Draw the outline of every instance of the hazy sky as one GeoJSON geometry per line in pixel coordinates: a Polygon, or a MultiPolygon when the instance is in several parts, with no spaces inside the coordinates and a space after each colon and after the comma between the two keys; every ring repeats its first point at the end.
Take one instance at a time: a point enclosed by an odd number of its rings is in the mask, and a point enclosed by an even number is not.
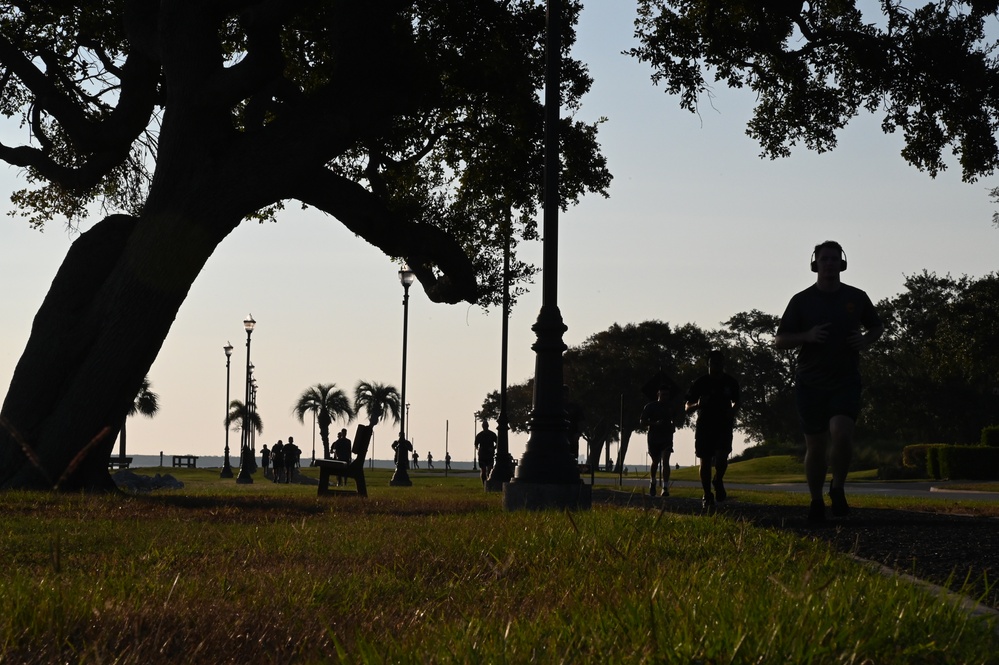
{"type": "MultiPolygon", "coordinates": [[[[586,0],[575,54],[589,64],[596,83],[580,114],[585,121],[607,116],[599,136],[614,177],[609,200],[592,196],[560,218],[559,304],[568,330],[564,340],[571,346],[612,325],[653,319],[714,329],[733,314],[756,308],[779,316],[790,296],[814,281],[807,264],[812,245],[829,238],[842,242],[850,260],[844,281],[866,290],[874,301],[901,293],[904,276],[922,271],[979,277],[994,270],[999,238],[987,193],[996,178],[965,185],[956,170],[934,180],[905,164],[899,155],[901,139],[880,133],[880,116],[859,117],[841,135],[839,149],[821,156],[798,149],[789,160],[761,161],[758,146],[743,133],[754,99],[747,93],[716,89],[714,100],[703,99],[699,116],[679,110],[677,101],[651,85],[647,67],[619,53],[633,46],[633,8],[621,0],[586,0]]],[[[290,410],[302,390],[318,382],[333,382],[350,394],[359,379],[400,385],[403,294],[395,264],[330,218],[290,204],[277,225],[246,222],[221,244],[194,285],[149,376],[162,404],[156,419],[133,418],[128,425],[128,453],[221,455],[225,439],[226,368],[223,345],[233,343],[231,397],[242,398],[245,373],[244,317],[251,312],[258,323],[251,342],[264,429],[257,446],[293,436],[311,458],[312,422],[299,423],[290,410]]],[[[418,283],[411,289],[408,369],[409,433],[421,457],[443,458],[446,441],[455,460],[471,460],[475,412],[500,379],[500,315],[471,306],[431,304],[418,283]]],[[[39,234],[18,218],[0,217],[0,281],[5,305],[0,311],[0,390],[4,393],[29,333],[31,322],[73,237],[57,224],[39,234]]],[[[516,384],[534,375],[533,325],[540,307],[540,279],[514,310],[510,326],[509,381],[516,384]]],[[[0,212],[10,210],[9,193],[19,186],[17,169],[0,165],[0,212]]],[[[382,422],[375,430],[374,457],[387,458],[394,425],[382,422]]],[[[678,433],[675,459],[686,465],[694,462],[691,433],[678,433]]],[[[644,436],[633,441],[629,464],[645,463],[644,436]]],[[[526,436],[512,435],[511,452],[520,456],[526,436]]],[[[232,433],[229,446],[238,452],[238,434],[232,433]]],[[[540,262],[540,244],[528,252],[540,262]]]]}

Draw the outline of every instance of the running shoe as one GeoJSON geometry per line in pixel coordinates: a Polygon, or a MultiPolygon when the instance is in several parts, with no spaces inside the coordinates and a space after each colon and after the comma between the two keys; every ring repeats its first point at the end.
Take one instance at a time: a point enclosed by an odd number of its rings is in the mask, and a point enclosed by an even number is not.
{"type": "Polygon", "coordinates": [[[705,511],[710,513],[714,511],[715,507],[715,499],[714,495],[710,492],[706,492],[702,498],[702,509],[705,511]]]}
{"type": "Polygon", "coordinates": [[[717,501],[721,502],[727,500],[727,493],[721,480],[716,480],[711,484],[713,484],[717,501]]]}
{"type": "Polygon", "coordinates": [[[656,483],[653,481],[650,485],[650,495],[654,497],[655,495],[656,497],[656,483]]]}
{"type": "Polygon", "coordinates": [[[845,493],[843,488],[834,488],[830,487],[829,494],[831,500],[832,512],[833,516],[840,517],[844,517],[849,515],[850,511],[849,507],[845,498],[845,493]]]}
{"type": "Polygon", "coordinates": [[[808,522],[812,524],[821,524],[825,522],[825,506],[822,499],[813,499],[810,504],[808,514],[808,522]]]}

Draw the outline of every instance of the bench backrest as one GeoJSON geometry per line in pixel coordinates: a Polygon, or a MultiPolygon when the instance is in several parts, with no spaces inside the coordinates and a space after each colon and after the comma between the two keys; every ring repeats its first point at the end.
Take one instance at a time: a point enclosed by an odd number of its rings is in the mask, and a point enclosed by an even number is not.
{"type": "Polygon", "coordinates": [[[352,452],[356,458],[365,459],[372,435],[372,427],[368,425],[358,424],[355,434],[352,446],[352,452]]]}

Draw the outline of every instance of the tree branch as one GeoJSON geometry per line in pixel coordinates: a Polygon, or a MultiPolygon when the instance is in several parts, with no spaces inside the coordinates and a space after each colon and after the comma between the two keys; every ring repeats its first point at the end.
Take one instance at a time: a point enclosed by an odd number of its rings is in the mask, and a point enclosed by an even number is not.
{"type": "Polygon", "coordinates": [[[405,258],[432,301],[452,303],[463,301],[475,303],[477,295],[477,287],[473,265],[458,243],[441,229],[430,225],[402,219],[387,209],[379,199],[359,185],[324,169],[309,181],[301,180],[296,183],[295,198],[334,216],[350,230],[390,256],[405,258]]]}

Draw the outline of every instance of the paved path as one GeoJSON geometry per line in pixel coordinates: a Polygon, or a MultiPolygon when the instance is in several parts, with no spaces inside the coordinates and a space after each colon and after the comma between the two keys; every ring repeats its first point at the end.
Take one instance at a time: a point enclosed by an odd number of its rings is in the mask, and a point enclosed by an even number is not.
{"type": "MultiPolygon", "coordinates": [[[[952,498],[956,500],[975,500],[999,502],[999,492],[977,492],[949,489],[950,483],[945,481],[933,482],[928,481],[892,483],[864,482],[847,482],[847,494],[877,495],[916,498],[952,498]]],[[[763,484],[733,483],[726,482],[725,486],[730,492],[742,490],[763,491],[779,491],[804,494],[808,491],[806,483],[785,483],[763,484]]],[[[623,484],[628,487],[647,487],[649,482],[648,478],[624,477],[623,484]]],[[[700,483],[696,481],[677,480],[671,482],[672,487],[685,488],[700,488],[700,483]]],[[[618,486],[618,479],[596,477],[596,486],[618,486]]],[[[589,477],[584,475],[584,482],[589,482],[589,477]]]]}

